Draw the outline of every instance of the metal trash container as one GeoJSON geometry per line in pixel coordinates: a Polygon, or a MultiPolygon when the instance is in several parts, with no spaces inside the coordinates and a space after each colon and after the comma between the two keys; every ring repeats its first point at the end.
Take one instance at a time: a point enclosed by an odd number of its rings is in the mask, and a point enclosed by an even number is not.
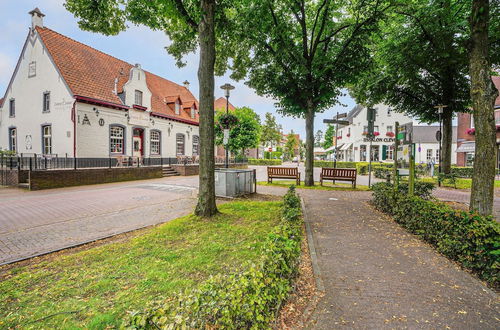
{"type": "Polygon", "coordinates": [[[227,169],[224,168],[215,170],[215,192],[217,196],[224,197],[235,197],[257,192],[256,191],[256,171],[252,169],[227,169]]]}

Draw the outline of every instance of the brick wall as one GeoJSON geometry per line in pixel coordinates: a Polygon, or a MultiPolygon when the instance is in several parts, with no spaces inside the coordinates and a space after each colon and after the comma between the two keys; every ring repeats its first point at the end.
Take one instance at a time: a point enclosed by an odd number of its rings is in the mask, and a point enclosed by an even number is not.
{"type": "Polygon", "coordinates": [[[14,170],[6,169],[0,169],[0,185],[11,186],[16,186],[20,183],[24,183],[28,182],[29,172],[28,170],[22,170],[12,169],[14,170]]]}
{"type": "Polygon", "coordinates": [[[97,184],[115,182],[146,179],[159,178],[163,177],[162,171],[162,167],[144,167],[138,168],[132,167],[130,168],[82,169],[74,170],[58,170],[36,171],[30,172],[29,182],[31,190],[36,190],[75,186],[97,184]]]}

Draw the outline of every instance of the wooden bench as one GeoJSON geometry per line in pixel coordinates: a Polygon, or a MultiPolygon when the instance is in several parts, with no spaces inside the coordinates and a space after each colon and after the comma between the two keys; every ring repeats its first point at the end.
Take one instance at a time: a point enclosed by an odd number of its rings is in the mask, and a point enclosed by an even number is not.
{"type": "Polygon", "coordinates": [[[295,179],[298,186],[300,185],[300,174],[298,168],[299,167],[267,167],[268,181],[268,183],[272,183],[272,179],[274,178],[287,179],[295,179]]]}
{"type": "Polygon", "coordinates": [[[350,181],[355,189],[356,188],[356,184],[357,170],[349,168],[350,169],[342,168],[322,168],[320,178],[321,185],[323,185],[323,180],[328,180],[337,181],[335,180],[344,181],[350,181]]]}

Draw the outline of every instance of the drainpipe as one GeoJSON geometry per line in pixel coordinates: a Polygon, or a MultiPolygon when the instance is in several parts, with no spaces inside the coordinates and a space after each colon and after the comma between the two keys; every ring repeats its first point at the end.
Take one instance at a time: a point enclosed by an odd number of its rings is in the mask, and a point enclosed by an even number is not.
{"type": "Polygon", "coordinates": [[[76,126],[77,122],[76,105],[76,99],[73,104],[72,110],[71,115],[72,113],[73,128],[74,132],[73,137],[73,158],[76,159],[76,126]]]}

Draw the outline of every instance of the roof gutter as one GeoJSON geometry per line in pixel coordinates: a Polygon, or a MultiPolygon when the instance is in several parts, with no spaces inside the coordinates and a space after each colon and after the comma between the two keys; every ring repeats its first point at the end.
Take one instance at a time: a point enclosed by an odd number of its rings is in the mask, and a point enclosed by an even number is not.
{"type": "Polygon", "coordinates": [[[151,115],[166,119],[170,119],[170,120],[188,124],[192,125],[199,126],[199,123],[195,121],[187,120],[188,119],[179,118],[171,116],[156,112],[152,112],[151,115]]]}
{"type": "Polygon", "coordinates": [[[129,108],[128,106],[120,104],[117,104],[92,98],[87,97],[78,95],[73,96],[77,101],[90,104],[102,106],[121,110],[128,110],[129,108]]]}

